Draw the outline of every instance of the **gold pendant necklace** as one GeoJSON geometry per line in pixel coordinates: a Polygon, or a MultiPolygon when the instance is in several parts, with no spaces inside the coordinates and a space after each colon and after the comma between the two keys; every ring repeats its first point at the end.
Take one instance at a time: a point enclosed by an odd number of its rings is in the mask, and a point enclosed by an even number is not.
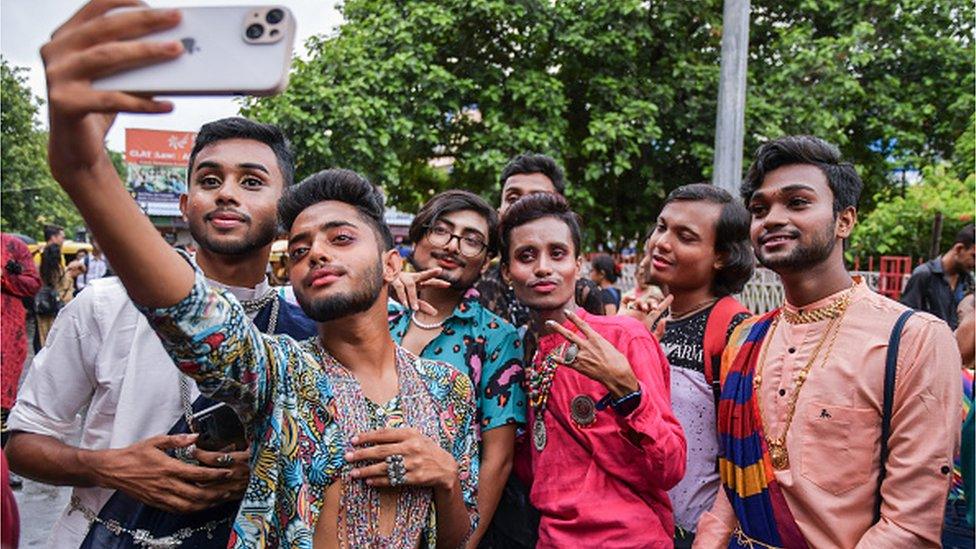
{"type": "MultiPolygon", "coordinates": [[[[821,365],[825,365],[840,329],[840,323],[848,307],[855,287],[853,287],[828,308],[835,313],[830,317],[830,321],[823,335],[817,343],[810,358],[804,366],[797,374],[793,383],[793,389],[787,402],[787,413],[784,427],[780,435],[773,437],[768,435],[768,429],[763,428],[764,437],[769,449],[770,457],[774,469],[781,470],[789,468],[790,464],[789,454],[786,443],[786,438],[794,416],[796,407],[801,390],[826,340],[830,336],[830,343],[821,365]]],[[[754,390],[761,419],[764,425],[768,423],[762,418],[762,403],[760,398],[767,350],[772,343],[772,338],[783,314],[782,313],[774,319],[766,339],[766,343],[763,347],[753,382],[754,390]]]]}

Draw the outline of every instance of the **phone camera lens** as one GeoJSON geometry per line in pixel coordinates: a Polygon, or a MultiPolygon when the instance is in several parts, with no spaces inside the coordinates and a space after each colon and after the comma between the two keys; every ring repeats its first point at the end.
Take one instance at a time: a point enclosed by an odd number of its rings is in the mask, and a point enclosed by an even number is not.
{"type": "Polygon", "coordinates": [[[246,36],[250,39],[255,40],[259,38],[263,35],[264,31],[264,26],[255,23],[247,27],[246,32],[246,36]]]}
{"type": "Polygon", "coordinates": [[[267,23],[274,25],[282,21],[284,17],[284,11],[276,8],[271,10],[267,13],[266,18],[267,23]]]}

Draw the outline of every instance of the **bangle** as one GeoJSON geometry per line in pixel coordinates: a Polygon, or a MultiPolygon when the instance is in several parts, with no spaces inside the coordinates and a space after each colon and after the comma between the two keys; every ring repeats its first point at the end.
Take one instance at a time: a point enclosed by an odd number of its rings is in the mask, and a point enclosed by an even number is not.
{"type": "Polygon", "coordinates": [[[596,409],[601,410],[609,406],[620,416],[626,416],[633,412],[640,404],[642,395],[642,391],[640,388],[615,400],[610,393],[605,396],[596,404],[596,409]]]}

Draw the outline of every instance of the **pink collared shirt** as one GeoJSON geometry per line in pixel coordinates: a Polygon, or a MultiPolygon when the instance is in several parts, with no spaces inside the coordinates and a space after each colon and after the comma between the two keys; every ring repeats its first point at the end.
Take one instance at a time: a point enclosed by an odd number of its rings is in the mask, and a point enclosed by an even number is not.
{"type": "MultiPolygon", "coordinates": [[[[541,513],[538,547],[636,548],[653,547],[671,547],[674,531],[673,515],[666,490],[674,486],[684,474],[686,445],[681,426],[672,413],[670,399],[669,366],[659,346],[640,323],[630,318],[615,316],[593,316],[578,309],[577,314],[626,356],[638,380],[643,393],[640,405],[629,415],[621,418],[610,408],[595,412],[595,422],[584,426],[574,420],[570,405],[577,396],[587,396],[594,402],[600,401],[608,392],[604,386],[565,366],[557,368],[544,416],[548,442],[540,453],[533,445],[531,433],[536,411],[529,409],[529,434],[519,442],[517,468],[519,474],[530,486],[530,501],[541,513]]],[[[549,334],[540,338],[538,358],[566,341],[560,334],[549,334]]],[[[577,332],[575,325],[567,321],[566,327],[577,332]]]]}
{"type": "MultiPolygon", "coordinates": [[[[952,333],[944,322],[926,313],[915,313],[904,326],[900,343],[886,479],[882,488],[882,516],[879,523],[871,525],[879,472],[880,432],[885,358],[892,326],[905,307],[870,290],[859,280],[832,347],[829,333],[802,387],[786,440],[790,467],[774,473],[802,534],[811,548],[864,548],[939,547],[943,513],[950,480],[953,452],[959,438],[960,356],[952,333]]],[[[793,325],[780,318],[775,331],[764,344],[767,348],[760,399],[766,436],[773,437],[783,432],[796,373],[806,365],[830,321],[793,325]]],[[[737,520],[721,489],[712,510],[701,517],[696,534],[695,547],[725,547],[737,520]]],[[[804,307],[809,310],[826,305],[839,293],[804,307]]],[[[797,311],[796,307],[786,304],[787,310],[797,311]]]]}

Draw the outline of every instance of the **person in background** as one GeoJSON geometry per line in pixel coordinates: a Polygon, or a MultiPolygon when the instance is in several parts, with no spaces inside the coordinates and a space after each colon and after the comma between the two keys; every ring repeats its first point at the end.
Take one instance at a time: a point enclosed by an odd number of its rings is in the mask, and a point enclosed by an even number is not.
{"type": "Polygon", "coordinates": [[[589,278],[599,286],[604,304],[606,315],[615,315],[620,306],[621,300],[621,291],[612,285],[619,279],[620,272],[612,257],[606,254],[599,254],[592,259],[589,278]]]}
{"type": "Polygon", "coordinates": [[[89,260],[89,256],[86,250],[79,250],[71,261],[67,263],[66,268],[67,274],[72,280],[73,287],[72,296],[78,295],[80,288],[78,287],[79,281],[83,281],[86,274],[89,260]]]}
{"type": "Polygon", "coordinates": [[[946,321],[954,331],[958,325],[957,308],[965,295],[973,291],[973,277],[971,272],[976,264],[976,245],[974,245],[974,224],[969,224],[959,231],[952,246],[942,255],[916,268],[907,282],[901,297],[901,302],[914,309],[930,313],[946,321]]]}
{"type": "Polygon", "coordinates": [[[79,274],[75,278],[75,295],[85,288],[91,281],[104,277],[108,272],[108,265],[103,256],[100,249],[93,239],[92,244],[92,253],[81,256],[81,251],[76,261],[80,258],[82,267],[79,274]]]}
{"type": "Polygon", "coordinates": [[[944,322],[926,313],[918,313],[871,290],[860,277],[852,277],[844,264],[843,245],[855,227],[862,182],[853,165],[844,161],[837,147],[813,136],[787,136],[760,146],[739,191],[752,216],[750,236],[758,262],[780,275],[785,296],[783,306],[761,316],[746,319],[733,331],[723,355],[718,419],[719,463],[722,487],[711,510],[703,514],[696,531],[695,547],[938,547],[955,446],[959,438],[960,358],[953,336],[944,322]],[[885,394],[885,379],[893,380],[892,392],[885,394]]]}
{"type": "MultiPolygon", "coordinates": [[[[649,305],[653,308],[663,300],[665,296],[661,288],[653,283],[650,278],[650,256],[645,253],[638,264],[635,273],[635,287],[621,295],[621,307],[620,312],[629,307],[631,303],[643,302],[649,305]]],[[[645,239],[645,250],[646,246],[647,239],[645,239]]]]}
{"type": "Polygon", "coordinates": [[[49,225],[44,226],[43,230],[45,243],[45,246],[55,244],[59,246],[62,246],[65,240],[65,232],[62,226],[54,225],[49,225]]]}
{"type": "Polygon", "coordinates": [[[529,486],[531,503],[541,512],[537,547],[660,547],[670,545],[675,529],[667,492],[684,475],[686,444],[680,425],[671,410],[669,372],[664,354],[640,321],[620,316],[593,316],[577,308],[574,297],[575,282],[582,266],[580,230],[576,216],[562,197],[553,193],[541,193],[521,198],[504,213],[500,229],[502,270],[520,301],[528,306],[534,318],[530,326],[538,326],[538,347],[526,372],[530,432],[518,442],[517,472],[529,486]]]}
{"type": "MultiPolygon", "coordinates": [[[[61,245],[57,243],[52,243],[45,246],[41,254],[40,275],[42,286],[36,296],[35,305],[38,339],[41,346],[45,344],[47,336],[56,317],[61,308],[73,298],[74,292],[73,279],[64,265],[61,250],[61,245]]],[[[63,230],[61,236],[63,241],[63,230]]]]}
{"type": "MultiPolygon", "coordinates": [[[[501,192],[498,213],[501,217],[508,208],[524,195],[537,193],[553,193],[564,194],[566,185],[563,171],[553,158],[543,154],[524,153],[510,160],[503,170],[500,178],[501,192]]],[[[496,263],[487,269],[476,285],[484,305],[490,310],[508,321],[514,326],[524,332],[530,317],[528,309],[516,299],[513,289],[502,278],[500,265],[496,263]]]]}
{"type": "Polygon", "coordinates": [[[598,284],[592,280],[586,277],[581,277],[577,279],[575,291],[575,300],[578,306],[579,306],[591,314],[602,316],[607,314],[602,290],[598,284]]]}
{"type": "Polygon", "coordinates": [[[974,340],[976,340],[976,311],[974,311],[974,294],[969,292],[960,303],[957,312],[959,325],[955,332],[962,360],[962,434],[961,445],[954,458],[952,480],[946,507],[942,536],[942,546],[947,549],[971,549],[974,545],[973,501],[975,495],[973,491],[973,426],[974,340]]]}
{"type": "MultiPolygon", "coordinates": [[[[0,272],[0,335],[0,384],[2,388],[0,395],[0,431],[2,439],[0,447],[5,447],[8,437],[8,416],[16,401],[20,379],[27,355],[26,311],[23,303],[25,298],[32,300],[42,285],[37,268],[26,245],[17,237],[5,233],[0,235],[0,262],[3,266],[0,272]]],[[[19,487],[21,482],[18,476],[12,474],[11,479],[14,486],[19,487]]]]}
{"type": "MultiPolygon", "coordinates": [[[[478,491],[479,527],[467,545],[476,547],[490,524],[512,466],[516,428],[525,424],[525,394],[522,386],[523,374],[521,342],[514,326],[483,307],[473,286],[497,250],[497,212],[476,194],[460,190],[452,190],[435,195],[417,213],[409,229],[409,236],[414,245],[409,261],[417,272],[432,274],[441,284],[420,286],[417,297],[437,311],[416,310],[392,301],[388,308],[390,328],[394,341],[419,357],[444,361],[469,376],[475,389],[478,432],[481,461],[478,491]]],[[[399,300],[409,303],[408,295],[401,295],[399,300]]]]}

